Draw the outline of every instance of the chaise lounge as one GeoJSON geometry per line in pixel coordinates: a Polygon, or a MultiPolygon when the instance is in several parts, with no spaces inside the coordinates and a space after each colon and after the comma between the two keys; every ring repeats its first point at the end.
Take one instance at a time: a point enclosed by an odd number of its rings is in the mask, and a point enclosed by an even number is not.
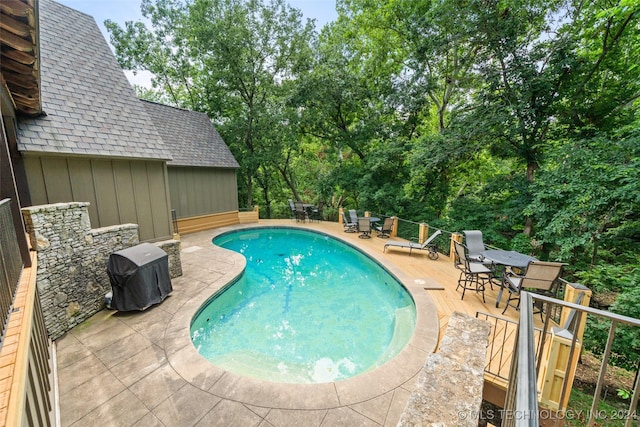
{"type": "Polygon", "coordinates": [[[421,244],[415,242],[403,241],[388,241],[383,248],[384,253],[388,247],[407,248],[409,249],[409,255],[411,255],[412,250],[428,250],[428,257],[433,260],[437,259],[439,255],[438,254],[435,244],[432,243],[435,238],[443,232],[441,230],[437,230],[426,240],[421,244]]]}

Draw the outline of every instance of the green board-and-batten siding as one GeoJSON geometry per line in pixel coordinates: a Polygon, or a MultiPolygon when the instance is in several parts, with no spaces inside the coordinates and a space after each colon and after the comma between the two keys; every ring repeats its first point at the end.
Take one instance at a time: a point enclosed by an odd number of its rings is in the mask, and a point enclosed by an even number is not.
{"type": "Polygon", "coordinates": [[[162,161],[103,159],[71,157],[24,156],[24,162],[32,205],[37,205],[64,202],[89,202],[89,215],[93,228],[128,223],[139,224],[139,240],[147,241],[168,239],[172,237],[171,220],[167,184],[166,164],[162,161]]]}
{"type": "Polygon", "coordinates": [[[169,166],[168,170],[170,194],[172,209],[175,209],[177,218],[187,218],[197,216],[229,212],[238,210],[237,185],[236,169],[169,166]]]}

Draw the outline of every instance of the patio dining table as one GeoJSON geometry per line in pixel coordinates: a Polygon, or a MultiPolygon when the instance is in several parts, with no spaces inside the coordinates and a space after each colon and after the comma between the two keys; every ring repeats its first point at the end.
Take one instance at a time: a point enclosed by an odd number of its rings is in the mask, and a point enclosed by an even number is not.
{"type": "MultiPolygon", "coordinates": [[[[481,252],[481,254],[484,258],[484,261],[490,261],[495,265],[499,265],[511,267],[519,269],[526,269],[530,261],[536,261],[538,260],[534,257],[514,251],[492,249],[481,252]]],[[[501,299],[504,288],[500,282],[500,288],[496,302],[496,307],[498,307],[501,299]]]]}

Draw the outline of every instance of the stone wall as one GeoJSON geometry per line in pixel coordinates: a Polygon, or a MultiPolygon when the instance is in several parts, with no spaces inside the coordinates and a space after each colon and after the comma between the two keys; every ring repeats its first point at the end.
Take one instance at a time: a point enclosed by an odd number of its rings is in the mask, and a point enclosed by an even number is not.
{"type": "Polygon", "coordinates": [[[445,334],[440,343],[439,351],[429,356],[422,370],[399,422],[397,426],[441,426],[476,427],[479,421],[484,381],[484,371],[490,327],[488,323],[465,314],[454,312],[450,317],[445,334]]]}
{"type": "Polygon", "coordinates": [[[181,248],[179,240],[172,240],[174,239],[160,242],[154,243],[162,249],[168,254],[168,258],[169,270],[171,278],[182,276],[181,260],[180,256],[180,252],[181,248]]]}
{"type": "MultiPolygon", "coordinates": [[[[106,271],[109,255],[113,252],[139,244],[137,224],[127,224],[91,229],[87,207],[89,203],[73,202],[29,207],[22,209],[26,229],[31,242],[31,246],[38,254],[37,285],[41,300],[47,331],[51,339],[55,340],[72,328],[105,307],[105,294],[111,290],[111,285],[106,271]]],[[[172,271],[181,273],[179,241],[163,242],[160,246],[168,252],[172,271]]]]}

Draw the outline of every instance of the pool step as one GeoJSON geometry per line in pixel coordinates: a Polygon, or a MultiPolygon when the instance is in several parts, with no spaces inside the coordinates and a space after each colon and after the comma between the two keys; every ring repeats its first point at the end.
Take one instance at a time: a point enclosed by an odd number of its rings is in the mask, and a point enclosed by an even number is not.
{"type": "Polygon", "coordinates": [[[247,350],[237,350],[218,357],[213,363],[230,371],[242,375],[259,378],[270,381],[300,383],[305,381],[309,376],[309,368],[305,365],[301,363],[285,363],[276,358],[258,352],[247,350]],[[283,367],[282,371],[279,367],[283,367]]]}
{"type": "Polygon", "coordinates": [[[384,353],[379,357],[376,363],[376,366],[380,366],[389,361],[401,351],[410,340],[415,328],[415,308],[412,306],[406,306],[395,310],[394,329],[392,339],[384,353]]]}

